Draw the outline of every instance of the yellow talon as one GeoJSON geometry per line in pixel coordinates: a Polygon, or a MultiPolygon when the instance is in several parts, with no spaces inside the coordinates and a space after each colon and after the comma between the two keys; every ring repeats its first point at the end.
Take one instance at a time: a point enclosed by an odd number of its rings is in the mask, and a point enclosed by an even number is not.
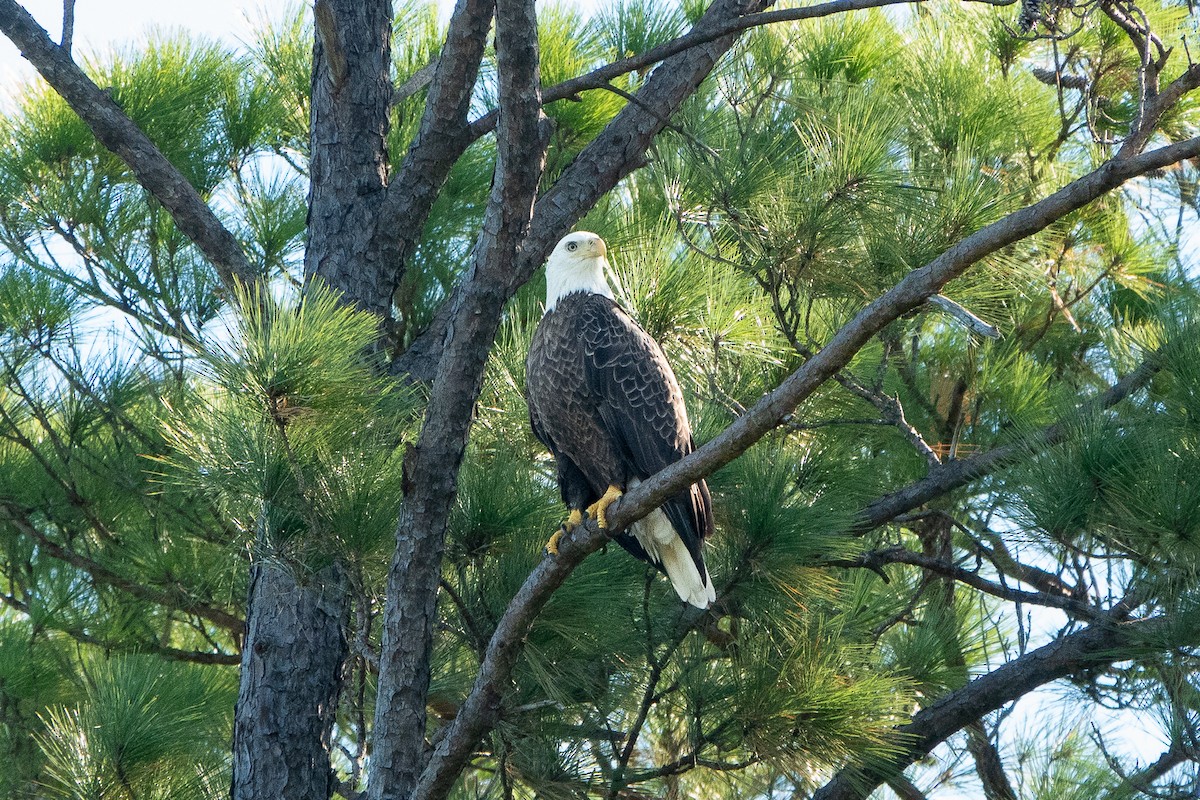
{"type": "Polygon", "coordinates": [[[623,492],[615,485],[610,485],[604,496],[586,509],[587,513],[589,517],[593,517],[597,519],[598,525],[601,529],[607,529],[607,524],[606,511],[610,505],[622,496],[623,492]]]}
{"type": "Polygon", "coordinates": [[[545,545],[544,550],[548,553],[556,556],[558,553],[558,544],[562,536],[577,527],[583,521],[583,512],[577,509],[573,509],[567,519],[562,525],[559,530],[554,533],[545,545]]]}

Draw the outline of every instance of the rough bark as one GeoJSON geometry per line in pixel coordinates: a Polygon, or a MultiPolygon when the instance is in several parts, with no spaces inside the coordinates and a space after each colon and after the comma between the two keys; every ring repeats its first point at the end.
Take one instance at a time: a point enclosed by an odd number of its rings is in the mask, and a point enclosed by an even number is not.
{"type": "MultiPolygon", "coordinates": [[[[780,423],[832,375],[846,365],[863,344],[888,323],[924,302],[925,298],[985,256],[1038,231],[1131,178],[1200,153],[1200,137],[1126,160],[1112,161],[1048,197],[972,234],[929,264],[913,272],[842,327],[829,344],[718,436],[685,458],[641,483],[609,508],[607,532],[588,521],[560,540],[558,556],[543,558],[506,609],[487,648],[475,685],[427,768],[426,776],[452,775],[497,720],[496,700],[509,680],[527,632],[553,592],[587,555],[599,549],[613,536],[660,505],[665,498],[733,460],[780,423]]],[[[1114,398],[1132,391],[1134,379],[1110,389],[1114,398]]],[[[444,794],[430,790],[422,799],[439,800],[444,794]]]]}
{"type": "Polygon", "coordinates": [[[391,3],[380,0],[359,3],[348,0],[318,0],[314,7],[315,36],[313,62],[310,131],[310,180],[307,246],[305,256],[306,281],[318,276],[324,283],[343,293],[343,299],[361,308],[379,312],[376,304],[378,276],[384,271],[375,242],[380,210],[386,197],[388,108],[391,96],[390,67],[391,3]]]}
{"type": "MultiPolygon", "coordinates": [[[[349,597],[339,563],[315,574],[302,574],[269,559],[253,566],[239,698],[235,712],[235,751],[232,797],[317,799],[330,797],[334,786],[329,760],[329,745],[341,684],[342,663],[347,654],[345,631],[349,614],[349,597]]],[[[307,281],[318,278],[343,293],[343,301],[368,308],[375,277],[381,272],[373,240],[386,179],[386,137],[388,124],[391,5],[387,0],[318,0],[314,8],[316,34],[313,52],[309,213],[305,271],[307,281]]]]}
{"type": "Polygon", "coordinates": [[[13,0],[0,0],[0,28],[20,49],[22,53],[90,128],[100,143],[123,160],[134,174],[138,182],[168,210],[177,226],[211,262],[227,288],[232,287],[235,278],[247,284],[259,277],[247,260],[236,238],[221,223],[196,190],[113,100],[90,80],[70,57],[69,51],[55,44],[24,8],[13,0]]]}
{"type": "MultiPolygon", "coordinates": [[[[390,773],[375,797],[443,797],[476,745],[495,722],[501,696],[529,625],[552,592],[587,553],[599,548],[608,537],[589,523],[563,543],[558,558],[543,560],[500,621],[474,688],[445,741],[419,778],[428,665],[428,627],[432,617],[442,536],[482,369],[503,303],[540,265],[556,241],[609,189],[641,164],[648,145],[736,38],[723,28],[762,4],[717,0],[694,29],[715,39],[664,60],[639,94],[569,168],[537,206],[532,230],[503,209],[527,215],[527,203],[499,204],[495,198],[524,199],[530,170],[499,168],[493,198],[471,271],[412,355],[396,367],[435,379],[428,421],[406,467],[410,484],[388,591],[398,605],[389,611],[390,645],[397,655],[379,695],[401,711],[374,731],[380,769],[390,773]],[[385,757],[377,747],[396,733],[401,754],[385,757]],[[432,576],[433,582],[406,583],[407,576],[432,576]]],[[[237,735],[241,741],[271,738],[266,724],[278,711],[288,716],[273,723],[304,734],[272,745],[295,776],[307,769],[313,785],[293,796],[268,786],[244,797],[329,796],[327,725],[336,704],[337,672],[323,656],[344,654],[343,619],[335,600],[337,580],[302,583],[270,563],[256,566],[247,646],[237,735]],[[268,687],[287,679],[297,691],[272,694],[268,687]],[[274,671],[287,663],[288,676],[274,671]]],[[[1135,175],[1200,154],[1200,140],[1194,139],[1140,156],[1117,160],[1044,200],[968,237],[866,308],[813,359],[715,441],[629,494],[610,514],[614,532],[656,506],[668,494],[727,463],[775,426],[883,327],[988,254],[1037,231],[1135,175]]],[[[318,239],[345,237],[350,247],[339,261],[327,240],[313,248],[307,275],[326,275],[361,308],[385,308],[403,260],[383,256],[405,251],[378,220],[394,225],[425,218],[444,177],[430,181],[407,219],[397,195],[381,189],[385,176],[371,143],[383,138],[370,125],[346,171],[323,165],[321,181],[333,180],[339,193],[358,180],[364,196],[341,195],[355,219],[374,225],[369,235],[332,217],[318,239]],[[379,207],[375,194],[389,198],[376,221],[365,219],[364,206],[379,207]],[[358,254],[367,258],[369,275],[359,274],[358,254]]],[[[187,182],[155,161],[158,151],[129,149],[116,133],[127,120],[118,108],[89,104],[95,85],[71,86],[77,69],[30,19],[34,33],[20,29],[29,15],[11,0],[0,0],[0,27],[49,72],[61,71],[61,89],[104,144],[125,157],[140,179],[160,200],[229,281],[246,259],[220,248],[224,230],[196,195],[201,211],[187,197],[187,182]],[[33,35],[30,49],[18,39],[33,35]]],[[[367,20],[379,17],[347,2],[318,2],[319,53],[314,62],[314,96],[324,74],[334,102],[358,91],[345,83],[360,80],[376,85],[360,87],[373,105],[379,96],[378,73],[356,73],[349,61],[379,59],[367,20]],[[350,18],[359,22],[351,32],[338,27],[350,18]]],[[[438,65],[445,95],[431,88],[429,106],[451,129],[466,121],[457,114],[473,82],[472,53],[481,50],[491,3],[462,1],[459,7],[472,26],[456,29],[463,37],[463,56],[438,65]]],[[[435,136],[426,138],[432,165],[414,171],[449,169],[461,152],[435,136]]],[[[525,0],[502,4],[512,26],[526,25],[524,37],[504,37],[507,47],[530,41],[525,0]]],[[[265,765],[238,750],[234,775],[267,771],[265,765]]],[[[1004,695],[1007,666],[967,687],[995,678],[989,698],[1004,695]]],[[[314,161],[319,159],[320,132],[336,133],[337,126],[322,127],[314,98],[314,161]]],[[[537,115],[514,111],[509,137],[537,115]]],[[[507,93],[523,108],[531,93],[511,85],[507,93]]],[[[958,719],[957,706],[937,704],[946,719],[958,719]]],[[[988,703],[964,697],[977,716],[988,703]]],[[[324,146],[341,146],[335,135],[324,146]]],[[[422,226],[412,225],[412,243],[422,226]]]]}
{"type": "MultiPolygon", "coordinates": [[[[760,0],[716,0],[693,28],[700,40],[716,36],[662,62],[636,96],[638,102],[628,104],[564,171],[554,185],[537,201],[531,233],[503,279],[502,290],[507,298],[532,277],[561,237],[623,178],[645,163],[645,152],[683,102],[692,95],[723,54],[733,45],[737,34],[716,35],[723,26],[745,14],[761,10],[767,3],[760,0]]],[[[437,314],[428,329],[391,365],[393,374],[408,375],[428,383],[436,372],[453,314],[467,288],[464,282],[437,314]]]]}
{"type": "Polygon", "coordinates": [[[992,741],[982,720],[976,720],[967,726],[967,746],[976,764],[976,771],[980,779],[986,800],[1019,800],[1009,780],[997,747],[992,741]]]}
{"type": "MultiPolygon", "coordinates": [[[[451,310],[452,324],[432,389],[419,441],[405,460],[405,500],[397,530],[397,548],[389,574],[377,694],[369,795],[373,799],[410,797],[424,767],[425,704],[430,675],[429,662],[446,525],[456,494],[456,480],[466,447],[475,402],[481,390],[484,368],[509,295],[503,290],[509,265],[517,258],[527,234],[549,137],[541,111],[536,15],[532,0],[499,0],[496,9],[497,76],[499,80],[500,120],[497,133],[498,157],[486,215],[463,286],[451,310]]],[[[443,786],[448,793],[454,775],[443,786]]]]}
{"type": "Polygon", "coordinates": [[[467,117],[495,6],[494,0],[458,0],[450,21],[446,41],[434,69],[420,127],[387,191],[387,200],[381,211],[377,241],[381,272],[373,278],[370,306],[386,317],[390,317],[392,299],[434,204],[452,168],[472,141],[468,134],[467,117]]]}
{"type": "MultiPolygon", "coordinates": [[[[500,684],[484,678],[476,685],[485,689],[472,695],[468,724],[458,728],[433,757],[416,784],[422,757],[420,736],[424,726],[424,688],[428,683],[428,642],[442,541],[474,402],[503,305],[534,272],[558,238],[610,188],[642,163],[645,151],[678,106],[689,97],[734,39],[728,36],[675,57],[657,70],[639,96],[644,102],[629,105],[575,161],[534,210],[535,224],[526,235],[508,242],[514,225],[502,221],[501,209],[513,207],[512,201],[497,204],[506,191],[521,196],[505,177],[510,168],[528,179],[529,142],[545,139],[530,125],[540,107],[540,98],[519,89],[521,56],[510,52],[509,68],[502,67],[501,106],[498,140],[501,161],[474,264],[438,318],[438,325],[423,337],[429,344],[424,377],[433,376],[432,396],[421,438],[406,463],[406,474],[411,478],[390,577],[378,705],[370,791],[371,798],[408,797],[407,787],[416,786],[416,797],[440,798],[446,795],[481,736],[491,727],[499,708],[500,684]],[[509,106],[506,124],[505,94],[522,99],[520,108],[509,106]],[[396,749],[381,754],[380,743],[396,749]],[[397,742],[397,736],[407,736],[411,743],[397,742]]],[[[526,49],[533,47],[532,9],[513,3],[497,9],[498,56],[515,41],[527,40],[526,49]]],[[[703,30],[746,11],[739,2],[717,2],[696,27],[703,30]]],[[[499,648],[515,660],[522,634],[499,648]]]]}
{"type": "Polygon", "coordinates": [[[330,735],[336,711],[342,663],[347,652],[345,586],[340,570],[332,566],[303,583],[286,564],[264,559],[252,567],[245,646],[243,650],[233,743],[233,775],[231,797],[235,800],[318,800],[331,797],[336,782],[329,759],[330,735]]]}

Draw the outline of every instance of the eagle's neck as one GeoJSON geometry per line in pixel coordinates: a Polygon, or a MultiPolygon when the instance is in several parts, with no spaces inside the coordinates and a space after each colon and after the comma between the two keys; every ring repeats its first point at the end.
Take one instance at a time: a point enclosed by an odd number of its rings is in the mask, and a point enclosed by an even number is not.
{"type": "Polygon", "coordinates": [[[552,260],[547,266],[547,292],[546,313],[553,311],[561,298],[577,292],[596,294],[612,299],[614,296],[605,277],[606,260],[602,257],[596,258],[579,258],[552,260]]]}

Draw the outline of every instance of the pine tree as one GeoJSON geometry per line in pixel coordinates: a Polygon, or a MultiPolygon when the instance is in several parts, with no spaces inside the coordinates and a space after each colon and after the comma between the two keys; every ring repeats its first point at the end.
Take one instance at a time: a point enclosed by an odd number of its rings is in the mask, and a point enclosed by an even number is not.
{"type": "Polygon", "coordinates": [[[766,11],[763,3],[614,1],[589,18],[572,6],[462,0],[444,27],[431,4],[323,0],[269,26],[241,52],[178,34],[80,67],[14,1],[0,0],[0,26],[44,75],[0,122],[0,759],[0,793],[16,798],[233,798],[794,797],[936,796],[954,791],[1001,798],[1184,796],[1196,790],[1200,479],[1200,331],[1192,241],[1197,221],[1195,16],[1179,4],[830,4],[766,11]],[[662,579],[588,522],[549,557],[541,545],[564,518],[550,458],[531,433],[523,397],[525,355],[545,294],[538,268],[560,236],[577,227],[602,234],[614,259],[614,291],[674,362],[702,448],[673,473],[649,479],[612,509],[614,531],[652,509],[651,491],[707,477],[718,529],[706,552],[719,598],[708,612],[683,606],[662,579]],[[1166,744],[1130,753],[1103,721],[1137,719],[1166,744]]]}

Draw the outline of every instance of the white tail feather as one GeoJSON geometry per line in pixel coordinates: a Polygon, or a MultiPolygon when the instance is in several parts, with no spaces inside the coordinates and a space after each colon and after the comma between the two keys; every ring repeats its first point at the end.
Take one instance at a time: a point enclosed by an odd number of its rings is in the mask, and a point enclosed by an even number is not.
{"type": "Polygon", "coordinates": [[[686,546],[661,509],[656,509],[647,517],[631,526],[632,532],[652,560],[663,566],[676,592],[682,600],[700,608],[707,608],[715,599],[715,590],[707,571],[701,576],[686,546]]]}

